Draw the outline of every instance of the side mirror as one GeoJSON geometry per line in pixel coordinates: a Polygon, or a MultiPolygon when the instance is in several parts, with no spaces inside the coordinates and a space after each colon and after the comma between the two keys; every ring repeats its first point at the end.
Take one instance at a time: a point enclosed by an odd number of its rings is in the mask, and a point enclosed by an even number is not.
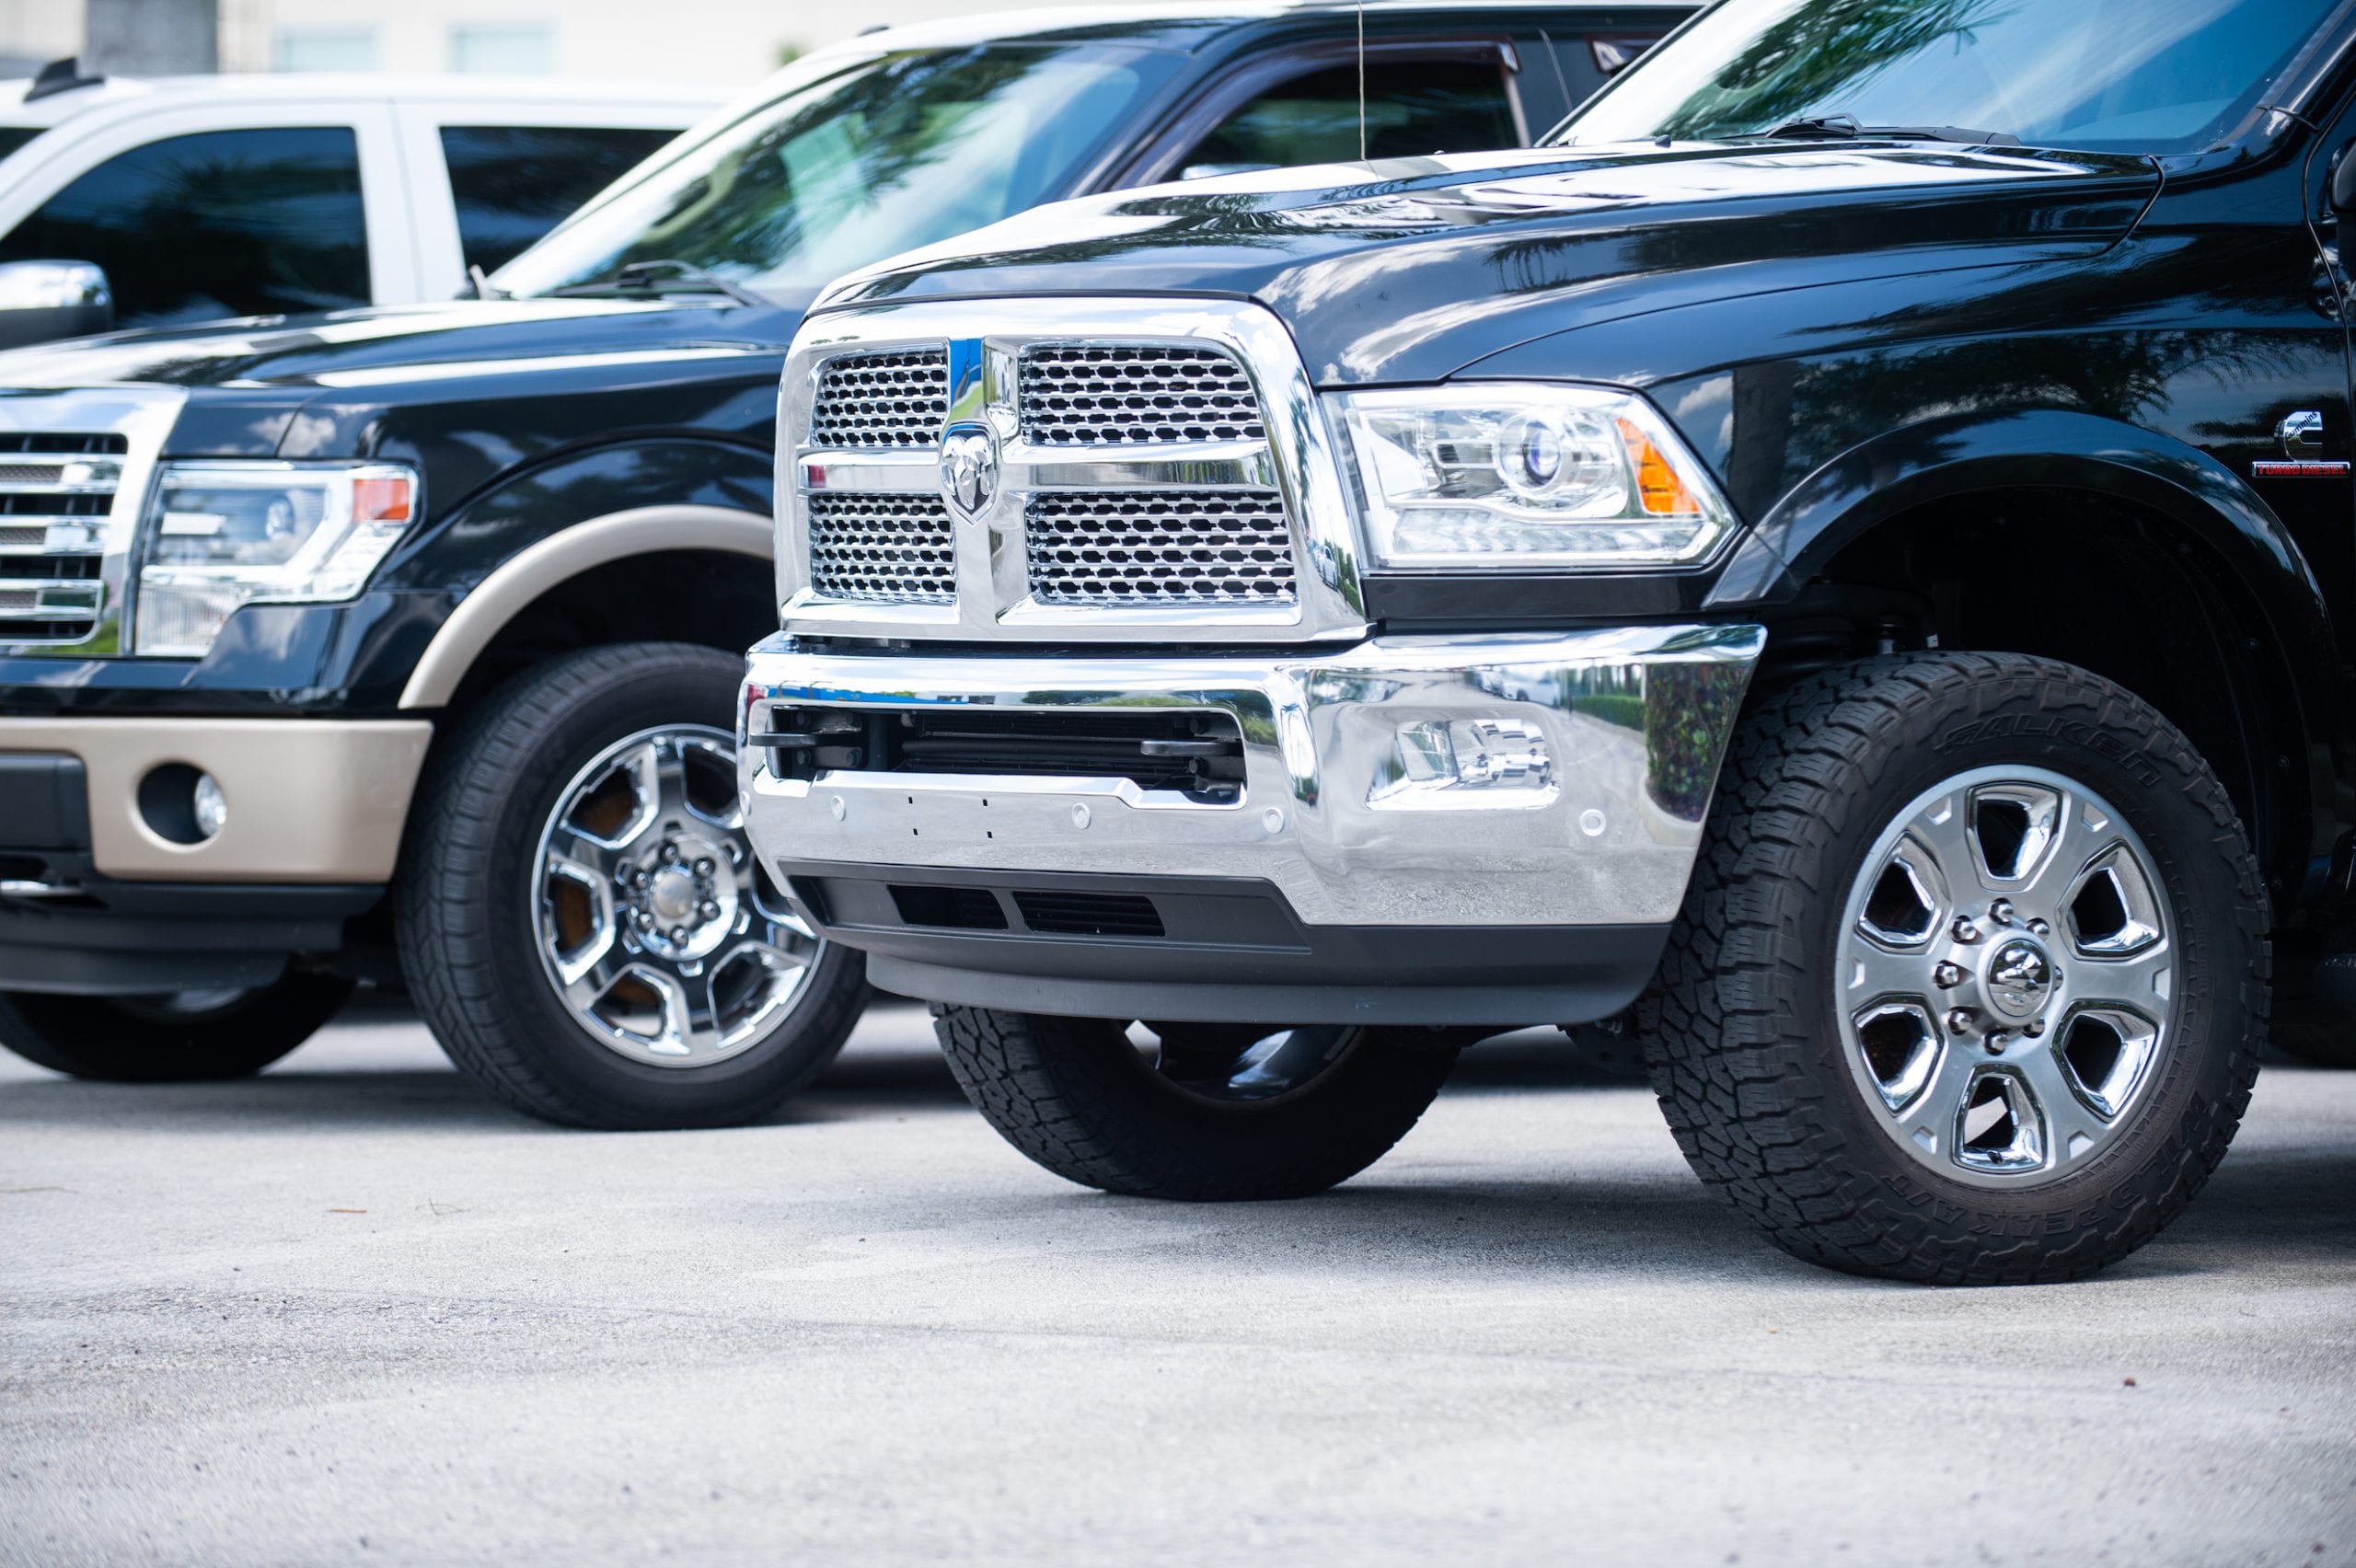
{"type": "Polygon", "coordinates": [[[0,348],[9,348],[110,330],[114,323],[114,304],[108,281],[101,268],[89,262],[72,260],[29,260],[0,263],[0,348]]]}
{"type": "Polygon", "coordinates": [[[2329,183],[2328,200],[2334,213],[2342,215],[2356,214],[2356,148],[2343,148],[2336,157],[2329,183]]]}

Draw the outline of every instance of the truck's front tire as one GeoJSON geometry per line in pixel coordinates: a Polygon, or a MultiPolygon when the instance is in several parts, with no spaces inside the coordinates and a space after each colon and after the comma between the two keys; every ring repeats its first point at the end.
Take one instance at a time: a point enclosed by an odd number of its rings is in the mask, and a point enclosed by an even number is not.
{"type": "Polygon", "coordinates": [[[817,940],[782,904],[744,836],[730,725],[742,661],[698,645],[640,643],[598,648],[558,658],[515,676],[475,709],[435,759],[405,841],[398,917],[402,967],[422,1014],[458,1067],[510,1106],[555,1123],[597,1128],[702,1127],[738,1124],[768,1113],[817,1076],[837,1053],[867,998],[860,956],[817,940]]]}
{"type": "Polygon", "coordinates": [[[1270,1029],[1249,1025],[1146,1025],[1134,1038],[1123,1020],[1046,1017],[952,1006],[936,1008],[936,1031],[952,1071],[990,1124],[1027,1158],[1070,1182],[1116,1193],[1191,1201],[1236,1201],[1299,1197],[1323,1191],[1372,1164],[1415,1124],[1449,1076],[1457,1052],[1438,1035],[1354,1027],[1270,1029]]]}
{"type": "Polygon", "coordinates": [[[2179,1214],[2222,1158],[2247,1102],[2266,1026],[2269,959],[2260,876],[2223,788],[2177,729],[2133,695],[2081,669],[2025,656],[1933,652],[1877,660],[1807,678],[1761,702],[1738,729],[1678,930],[1641,1014],[1661,1102],[1690,1163],[1794,1255],[1852,1272],[1936,1284],[2027,1283],[2079,1277],[2132,1251],[2179,1214]]]}
{"type": "Polygon", "coordinates": [[[19,993],[0,994],[0,1043],[29,1061],[70,1076],[105,1081],[151,1083],[223,1080],[251,1076],[297,1048],[333,1017],[355,987],[350,979],[292,970],[270,986],[241,991],[123,997],[19,993]]]}

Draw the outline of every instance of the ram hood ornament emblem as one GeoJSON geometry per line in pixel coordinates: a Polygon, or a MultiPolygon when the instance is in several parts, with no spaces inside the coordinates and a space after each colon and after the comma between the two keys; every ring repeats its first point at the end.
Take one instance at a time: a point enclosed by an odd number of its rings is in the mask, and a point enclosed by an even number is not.
{"type": "Polygon", "coordinates": [[[982,424],[961,424],[949,427],[943,433],[939,460],[940,487],[944,500],[953,514],[969,523],[987,511],[999,490],[999,455],[994,432],[982,424]]]}

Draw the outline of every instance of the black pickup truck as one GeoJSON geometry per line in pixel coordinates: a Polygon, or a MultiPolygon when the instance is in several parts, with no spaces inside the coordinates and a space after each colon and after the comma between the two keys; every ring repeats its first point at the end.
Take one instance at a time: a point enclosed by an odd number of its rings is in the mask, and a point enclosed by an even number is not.
{"type": "Polygon", "coordinates": [[[1530,152],[1253,175],[1061,205],[841,281],[814,307],[785,369],[779,447],[782,629],[752,655],[742,767],[752,841],[816,931],[865,951],[878,984],[935,1000],[952,1066],[1004,1136],[1053,1171],[1110,1191],[1191,1199],[1297,1195],[1358,1171],[1413,1125],[1465,1040],[1512,1026],[1629,1018],[1691,1163],[1793,1253],[1855,1271],[1954,1283],[2071,1278],[2126,1254],[2178,1213],[2223,1156],[2248,1100],[2281,955],[2289,1043],[2345,1056],[2350,1035],[2329,983],[2348,940],[2356,769],[2348,701],[2356,582],[2343,224],[2356,220],[2356,6],[2336,1],[1723,0],[1530,152]]]}
{"type": "Polygon", "coordinates": [[[196,1078],[252,1071],[300,1043],[361,977],[408,978],[425,1017],[458,1065],[518,1108],[582,1125],[710,1124],[760,1115],[826,1066],[866,997],[858,953],[826,945],[764,883],[743,843],[730,725],[745,646],[775,622],[768,566],[775,390],[785,350],[814,291],[840,271],[1063,196],[1314,157],[1522,144],[1691,10],[1637,1],[1612,5],[1378,5],[1360,20],[1348,6],[1257,5],[1070,12],[879,32],[803,60],[697,139],[681,141],[480,285],[481,299],[115,336],[0,358],[0,1040],[38,1063],[92,1077],[196,1078]]]}

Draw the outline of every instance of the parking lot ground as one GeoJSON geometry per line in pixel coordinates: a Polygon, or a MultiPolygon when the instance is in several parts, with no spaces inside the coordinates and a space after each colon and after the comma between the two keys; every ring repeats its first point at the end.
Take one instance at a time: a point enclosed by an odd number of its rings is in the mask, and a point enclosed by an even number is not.
{"type": "Polygon", "coordinates": [[[531,1125],[476,1096],[403,1015],[378,1008],[245,1084],[161,1089],[74,1084],[6,1058],[0,1079],[0,1560],[45,1563],[518,1561],[1341,1562],[2292,1564],[2356,1562],[2356,1075],[2269,1067],[2236,1149],[2194,1210],[2159,1242],[2090,1284],[1969,1294],[1858,1282],[1784,1259],[1693,1182],[1643,1090],[1581,1076],[1534,1037],[1483,1047],[1398,1151],[1335,1193],[1287,1205],[1184,1206],[1113,1199],[1070,1187],[1023,1162],[964,1106],[913,1007],[879,1007],[825,1086],[768,1126],[695,1135],[581,1135],[531,1125]]]}

